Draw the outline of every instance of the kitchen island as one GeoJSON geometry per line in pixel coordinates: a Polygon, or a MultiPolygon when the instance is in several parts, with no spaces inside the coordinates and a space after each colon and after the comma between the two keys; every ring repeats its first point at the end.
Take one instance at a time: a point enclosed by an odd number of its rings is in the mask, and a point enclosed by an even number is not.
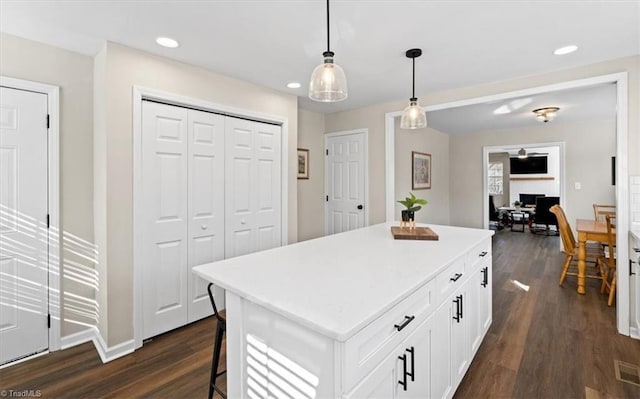
{"type": "Polygon", "coordinates": [[[491,231],[447,226],[429,225],[439,236],[439,241],[394,240],[389,227],[398,223],[387,223],[199,266],[193,269],[199,276],[226,290],[227,328],[227,384],[229,397],[376,398],[415,397],[451,397],[465,373],[491,322],[491,231]]]}

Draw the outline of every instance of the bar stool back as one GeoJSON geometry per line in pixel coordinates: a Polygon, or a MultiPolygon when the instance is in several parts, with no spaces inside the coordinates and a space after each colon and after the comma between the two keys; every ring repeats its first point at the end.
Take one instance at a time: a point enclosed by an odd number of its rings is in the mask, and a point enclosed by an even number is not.
{"type": "Polygon", "coordinates": [[[212,399],[215,391],[222,397],[226,399],[227,398],[226,393],[220,390],[215,384],[217,377],[218,377],[226,373],[226,369],[218,374],[218,368],[224,335],[226,332],[226,310],[219,312],[216,306],[213,295],[213,283],[209,283],[207,288],[209,296],[217,322],[216,333],[214,341],[214,348],[212,361],[209,391],[208,398],[212,399]]]}

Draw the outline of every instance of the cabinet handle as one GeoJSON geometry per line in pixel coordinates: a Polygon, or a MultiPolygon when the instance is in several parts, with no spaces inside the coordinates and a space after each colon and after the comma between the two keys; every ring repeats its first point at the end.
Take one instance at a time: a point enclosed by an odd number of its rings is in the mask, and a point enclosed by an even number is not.
{"type": "Polygon", "coordinates": [[[463,295],[459,295],[460,302],[459,300],[460,308],[460,315],[459,313],[460,318],[463,318],[463,295]]]}
{"type": "Polygon", "coordinates": [[[407,372],[406,374],[411,377],[411,382],[415,381],[414,371],[415,365],[415,351],[413,346],[409,349],[407,349],[405,350],[411,354],[411,372],[409,373],[407,372]]]}
{"type": "Polygon", "coordinates": [[[415,316],[405,316],[405,318],[403,322],[400,325],[396,324],[393,326],[398,330],[396,331],[400,331],[406,327],[410,322],[414,320],[415,316]]]}
{"type": "Polygon", "coordinates": [[[482,251],[479,255],[479,257],[483,257],[487,255],[489,253],[486,251],[482,251]]]}
{"type": "Polygon", "coordinates": [[[488,283],[488,267],[486,267],[482,269],[483,277],[483,281],[481,282],[481,286],[483,287],[487,287],[488,283]]]}
{"type": "Polygon", "coordinates": [[[452,276],[450,279],[450,281],[454,282],[458,280],[462,275],[461,273],[456,273],[453,278],[452,276]]]}
{"type": "Polygon", "coordinates": [[[459,301],[460,299],[458,295],[453,301],[456,305],[456,311],[454,316],[453,317],[454,320],[459,323],[460,321],[460,306],[459,301]]]}
{"type": "Polygon", "coordinates": [[[406,354],[404,354],[398,357],[403,363],[403,375],[402,380],[398,380],[398,383],[403,386],[403,390],[407,392],[407,359],[406,354]]]}

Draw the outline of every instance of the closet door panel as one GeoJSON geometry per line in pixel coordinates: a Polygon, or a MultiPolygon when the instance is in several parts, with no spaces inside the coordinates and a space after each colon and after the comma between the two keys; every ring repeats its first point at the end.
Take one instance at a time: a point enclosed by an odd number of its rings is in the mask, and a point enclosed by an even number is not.
{"type": "Polygon", "coordinates": [[[255,231],[254,208],[256,188],[255,163],[254,159],[255,149],[255,122],[234,118],[226,117],[225,122],[225,162],[226,166],[225,203],[225,222],[226,227],[225,236],[225,256],[228,258],[253,252],[255,247],[255,231]]]}
{"type": "Polygon", "coordinates": [[[188,257],[187,228],[188,219],[187,210],[187,179],[188,169],[187,146],[187,111],[181,108],[144,101],[143,107],[142,150],[142,193],[145,206],[143,210],[143,231],[141,239],[143,262],[143,338],[151,337],[187,323],[187,298],[188,284],[187,261],[188,257]]]}
{"type": "Polygon", "coordinates": [[[256,218],[256,250],[263,250],[281,246],[281,127],[268,124],[255,122],[256,147],[255,160],[255,175],[257,179],[255,191],[254,206],[256,218]]]}
{"type": "MultiPolygon", "coordinates": [[[[224,181],[225,177],[224,166],[224,116],[195,110],[188,110],[188,143],[189,165],[188,194],[189,202],[188,245],[189,257],[188,261],[189,279],[189,304],[188,317],[191,322],[212,314],[212,310],[207,291],[208,283],[193,273],[192,268],[198,265],[224,259],[224,181]]],[[[224,307],[224,295],[221,289],[216,288],[214,295],[217,306],[224,307]]]]}

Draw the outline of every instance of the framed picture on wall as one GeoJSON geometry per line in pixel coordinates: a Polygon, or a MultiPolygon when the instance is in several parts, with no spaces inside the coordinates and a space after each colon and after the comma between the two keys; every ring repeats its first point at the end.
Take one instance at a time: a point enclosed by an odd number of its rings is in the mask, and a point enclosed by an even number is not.
{"type": "Polygon", "coordinates": [[[298,160],[298,170],[297,179],[309,179],[309,149],[304,149],[298,148],[297,152],[298,160]]]}
{"type": "Polygon", "coordinates": [[[432,174],[431,163],[431,155],[424,153],[412,151],[412,190],[427,189],[431,189],[431,178],[432,174]]]}

